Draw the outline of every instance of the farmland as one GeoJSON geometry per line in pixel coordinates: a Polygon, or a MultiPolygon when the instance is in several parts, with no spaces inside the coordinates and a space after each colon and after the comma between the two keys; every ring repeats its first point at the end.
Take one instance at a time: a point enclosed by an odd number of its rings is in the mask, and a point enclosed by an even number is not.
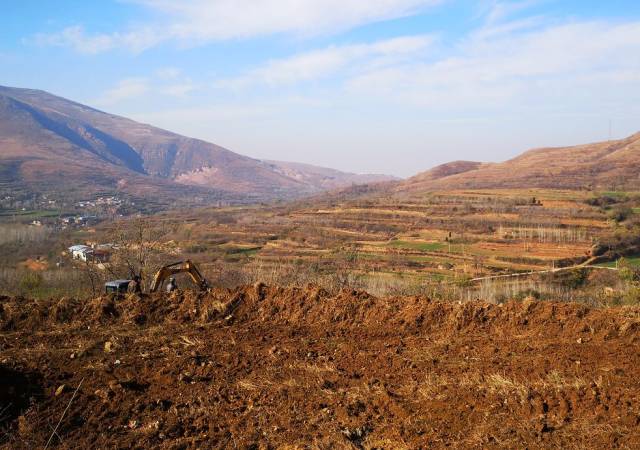
{"type": "Polygon", "coordinates": [[[200,262],[211,275],[211,279],[230,277],[234,271],[245,276],[244,281],[291,281],[291,273],[305,274],[301,282],[313,282],[311,271],[320,279],[330,277],[328,284],[334,283],[338,272],[345,283],[380,295],[420,293],[435,283],[463,284],[468,279],[499,274],[534,271],[574,265],[588,261],[593,245],[609,240],[620,227],[611,219],[608,211],[588,203],[596,194],[587,192],[540,190],[501,191],[483,190],[479,191],[457,191],[416,196],[389,194],[362,195],[338,194],[333,198],[283,206],[256,208],[207,209],[162,215],[153,218],[153,226],[168,229],[165,238],[175,244],[183,256],[200,262]]]}
{"type": "MultiPolygon", "coordinates": [[[[512,273],[540,271],[589,263],[612,268],[621,255],[632,266],[640,249],[635,239],[638,219],[631,208],[640,203],[633,193],[606,194],[582,191],[538,190],[466,190],[420,194],[399,193],[382,186],[371,190],[347,190],[301,202],[276,205],[177,210],[122,222],[106,222],[96,227],[54,234],[33,248],[33,254],[20,247],[5,263],[5,269],[11,271],[25,259],[46,256],[51,267],[68,246],[76,243],[113,242],[123,238],[115,236],[134,222],[145,228],[161,251],[157,263],[189,258],[198,263],[212,283],[228,287],[260,281],[275,285],[293,285],[301,287],[313,282],[329,289],[348,287],[365,290],[377,295],[411,295],[428,293],[437,297],[477,298],[479,286],[467,284],[472,279],[512,273]],[[591,260],[593,248],[603,248],[597,260],[591,260]],[[625,216],[621,222],[611,217],[621,214],[625,216]]],[[[519,287],[509,286],[506,292],[500,292],[503,283],[481,289],[485,300],[495,301],[528,289],[538,289],[547,281],[532,277],[519,287]]],[[[56,280],[79,270],[71,264],[56,270],[56,280]]],[[[98,272],[100,278],[131,276],[126,273],[98,272]]],[[[35,293],[13,288],[8,293],[30,295],[35,293]]],[[[549,295],[558,295],[558,290],[549,288],[549,295]]],[[[21,236],[13,227],[10,236],[21,236]]]]}

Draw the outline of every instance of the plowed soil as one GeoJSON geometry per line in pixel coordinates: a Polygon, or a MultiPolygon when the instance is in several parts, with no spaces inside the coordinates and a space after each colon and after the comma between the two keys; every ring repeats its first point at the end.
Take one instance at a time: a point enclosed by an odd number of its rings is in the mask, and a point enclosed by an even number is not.
{"type": "Polygon", "coordinates": [[[496,305],[479,302],[458,304],[435,302],[419,297],[378,299],[363,292],[345,291],[335,296],[313,286],[303,290],[274,288],[258,285],[201,294],[177,293],[170,296],[54,300],[38,302],[20,298],[0,298],[0,447],[5,448],[43,448],[50,439],[49,448],[236,448],[240,449],[317,448],[415,449],[420,448],[640,448],[640,308],[591,309],[577,304],[526,301],[496,305]]]}

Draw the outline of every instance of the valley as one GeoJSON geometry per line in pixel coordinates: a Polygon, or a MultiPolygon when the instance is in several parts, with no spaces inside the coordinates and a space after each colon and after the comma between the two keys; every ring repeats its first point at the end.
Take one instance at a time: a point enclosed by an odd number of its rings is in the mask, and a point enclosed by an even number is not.
{"type": "Polygon", "coordinates": [[[170,0],[36,1],[4,2],[0,22],[0,450],[150,449],[167,450],[625,450],[640,449],[640,58],[640,2],[488,0],[170,0]]]}
{"type": "MultiPolygon", "coordinates": [[[[216,203],[181,201],[169,204],[155,187],[130,195],[126,189],[60,199],[48,192],[34,195],[28,184],[18,194],[3,191],[0,202],[0,375],[10,382],[0,387],[0,448],[34,448],[48,441],[60,448],[98,446],[174,448],[452,448],[635,448],[638,444],[638,380],[635,361],[640,334],[640,191],[608,188],[485,187],[429,188],[412,178],[338,187],[327,170],[288,164],[277,169],[299,180],[310,177],[328,191],[257,203],[241,196],[216,203]],[[149,292],[157,269],[177,261],[191,261],[209,283],[196,285],[186,273],[176,273],[173,292],[149,292]],[[105,293],[105,282],[130,279],[139,274],[141,292],[105,293]]],[[[438,183],[483,169],[481,165],[457,163],[434,169],[427,183],[438,183]]],[[[10,180],[2,188],[22,186],[10,180]]]]}
{"type": "MultiPolygon", "coordinates": [[[[312,282],[331,290],[346,288],[362,289],[377,295],[414,295],[428,292],[436,298],[502,301],[514,297],[532,295],[542,298],[562,298],[585,301],[591,304],[619,301],[627,292],[615,275],[602,273],[597,267],[622,261],[633,266],[640,247],[637,236],[640,219],[633,210],[640,204],[640,196],[633,193],[606,193],[535,189],[503,190],[466,190],[418,194],[398,193],[396,184],[351,188],[303,201],[269,206],[244,206],[174,210],[135,219],[114,218],[95,224],[58,228],[42,246],[32,246],[30,250],[20,249],[4,263],[7,286],[16,286],[10,292],[16,295],[60,295],[64,293],[63,278],[78,279],[86,270],[67,263],[61,268],[55,266],[56,261],[65,263],[66,248],[75,244],[119,243],[124,229],[145,234],[157,249],[157,263],[189,259],[198,263],[207,277],[215,284],[229,287],[261,281],[271,285],[304,286],[312,282]],[[541,272],[586,264],[590,266],[575,271],[604,280],[616,289],[616,294],[607,298],[599,289],[597,298],[589,288],[585,293],[566,284],[560,273],[493,281],[493,276],[526,272],[541,272]],[[43,285],[41,293],[21,291],[17,281],[9,282],[10,276],[18,280],[29,275],[17,267],[24,259],[47,258],[52,274],[40,273],[41,277],[57,276],[62,284],[57,287],[43,285]],[[478,278],[489,278],[486,282],[471,282],[478,278]]],[[[105,282],[110,277],[126,277],[130,274],[103,269],[94,275],[105,282]]],[[[4,243],[7,252],[19,243],[4,243]]],[[[31,227],[26,221],[11,226],[31,227]]]]}

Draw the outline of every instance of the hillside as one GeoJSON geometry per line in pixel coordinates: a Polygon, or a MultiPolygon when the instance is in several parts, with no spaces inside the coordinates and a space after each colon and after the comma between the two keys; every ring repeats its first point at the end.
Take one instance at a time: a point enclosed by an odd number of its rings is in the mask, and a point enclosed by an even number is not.
{"type": "Polygon", "coordinates": [[[377,174],[359,174],[344,172],[338,170],[301,163],[276,161],[264,161],[272,166],[274,170],[286,176],[307,184],[314,186],[317,190],[330,190],[343,188],[347,188],[353,185],[360,185],[377,183],[398,180],[398,178],[392,176],[377,174]]]}
{"type": "Polygon", "coordinates": [[[41,110],[7,95],[0,90],[0,188],[5,195],[16,196],[46,195],[59,200],[75,201],[107,193],[170,203],[173,198],[204,198],[211,200],[239,201],[240,197],[227,192],[201,189],[180,185],[169,180],[147,176],[144,170],[141,157],[126,144],[84,123],[73,120],[49,109],[41,110]]]}
{"type": "Polygon", "coordinates": [[[407,180],[403,185],[403,187],[409,188],[413,186],[419,187],[424,184],[428,183],[448,177],[476,170],[486,166],[486,163],[471,161],[456,161],[448,163],[442,164],[419,174],[407,180]]]}
{"type": "Polygon", "coordinates": [[[640,187],[640,133],[625,139],[570,147],[537,149],[528,151],[513,159],[500,163],[459,162],[446,164],[417,175],[400,184],[397,189],[401,191],[417,191],[454,189],[507,188],[606,189],[636,189],[640,187]]]}
{"type": "Polygon", "coordinates": [[[335,171],[323,178],[315,168],[313,177],[306,175],[311,167],[298,168],[293,176],[279,166],[237,154],[214,144],[186,137],[148,125],[110,114],[37,90],[0,87],[0,174],[5,185],[19,186],[28,191],[70,193],[82,189],[84,196],[96,192],[116,190],[143,196],[153,193],[160,195],[191,197],[196,194],[210,200],[256,200],[297,197],[337,186],[347,186],[353,182],[354,176],[335,171]],[[335,184],[327,183],[324,178],[337,180],[335,184]]]}

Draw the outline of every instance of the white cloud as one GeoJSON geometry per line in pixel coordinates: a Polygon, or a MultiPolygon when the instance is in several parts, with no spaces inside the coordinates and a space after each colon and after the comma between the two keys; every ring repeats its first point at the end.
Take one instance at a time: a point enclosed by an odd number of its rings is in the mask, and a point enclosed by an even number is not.
{"type": "Polygon", "coordinates": [[[512,1],[494,0],[489,7],[485,19],[487,24],[490,25],[502,22],[517,13],[528,9],[533,6],[540,4],[542,0],[528,0],[512,1]]]}
{"type": "Polygon", "coordinates": [[[197,88],[193,83],[189,81],[185,81],[185,82],[173,84],[163,87],[161,90],[164,94],[176,97],[184,97],[193,91],[197,88]]]}
{"type": "Polygon", "coordinates": [[[585,95],[595,96],[618,95],[625,87],[601,83],[603,79],[635,81],[632,74],[640,72],[640,60],[633,56],[640,54],[640,22],[613,24],[601,22],[587,22],[552,26],[524,32],[500,34],[475,34],[447,52],[448,56],[432,62],[418,61],[381,69],[367,70],[347,81],[350,92],[366,95],[385,95],[392,100],[442,109],[491,108],[504,106],[517,107],[521,105],[542,104],[555,105],[577,99],[585,95]],[[581,89],[592,89],[588,93],[581,89]]]}
{"type": "Polygon", "coordinates": [[[138,99],[144,97],[145,101],[162,96],[168,97],[185,98],[191,93],[201,88],[201,86],[193,82],[190,78],[182,76],[182,70],[174,67],[166,67],[154,71],[152,75],[145,77],[133,77],[122,79],[114,86],[103,93],[99,98],[95,100],[96,104],[102,106],[112,106],[126,102],[132,99],[138,99]],[[149,97],[152,93],[153,97],[149,97]]]}
{"type": "Polygon", "coordinates": [[[435,37],[428,35],[419,35],[390,39],[367,44],[357,44],[338,46],[333,46],[296,55],[288,58],[269,61],[263,66],[253,70],[240,77],[228,80],[220,80],[215,84],[219,87],[227,87],[236,88],[254,84],[265,84],[273,86],[325,78],[348,67],[363,66],[378,67],[398,62],[408,57],[424,50],[433,43],[435,37]]]}
{"type": "Polygon", "coordinates": [[[165,68],[158,69],[155,73],[157,77],[163,80],[172,80],[178,78],[182,74],[182,70],[178,68],[172,67],[163,67],[165,68]]]}
{"type": "Polygon", "coordinates": [[[507,35],[543,27],[549,24],[549,19],[541,15],[522,15],[522,17],[517,18],[521,13],[547,0],[525,0],[515,1],[493,0],[485,11],[482,18],[484,22],[480,28],[469,33],[471,39],[478,40],[503,35],[507,35]]]}
{"type": "Polygon", "coordinates": [[[69,47],[81,53],[93,54],[123,47],[138,53],[165,41],[176,41],[188,44],[194,44],[238,38],[247,38],[284,33],[300,35],[312,35],[342,31],[363,25],[416,14],[446,0],[130,0],[130,2],[144,5],[152,11],[160,14],[162,18],[140,29],[103,34],[89,34],[80,26],[73,26],[52,34],[37,34],[33,40],[40,45],[61,46],[69,47]]]}
{"type": "Polygon", "coordinates": [[[224,39],[282,33],[314,34],[347,29],[368,23],[391,19],[413,14],[435,4],[441,0],[250,0],[137,0],[137,2],[179,18],[169,31],[177,37],[187,39],[224,39]]]}
{"type": "Polygon", "coordinates": [[[104,93],[101,97],[96,100],[95,104],[102,106],[111,106],[124,101],[139,97],[149,92],[150,88],[148,80],[144,78],[130,78],[119,81],[115,86],[104,93]]]}
{"type": "Polygon", "coordinates": [[[189,125],[197,124],[210,127],[212,122],[225,121],[232,121],[237,119],[246,120],[258,117],[268,117],[278,110],[276,106],[260,104],[245,105],[241,105],[230,103],[212,106],[200,107],[176,108],[165,110],[134,114],[135,119],[148,123],[153,123],[162,127],[175,130],[177,123],[182,124],[188,123],[189,125]]]}
{"type": "Polygon", "coordinates": [[[36,35],[33,40],[36,44],[43,46],[60,46],[69,47],[80,53],[89,54],[96,54],[113,48],[115,44],[113,36],[105,35],[101,35],[87,36],[82,26],[72,26],[64,29],[57,33],[49,34],[40,33],[36,35]]]}
{"type": "Polygon", "coordinates": [[[134,52],[141,52],[155,45],[163,40],[163,37],[155,32],[150,28],[141,29],[124,33],[119,32],[108,34],[88,34],[82,26],[70,26],[58,32],[49,34],[45,33],[38,33],[31,39],[26,40],[41,46],[49,46],[68,47],[79,53],[86,54],[96,54],[122,47],[126,48],[134,52]]]}

